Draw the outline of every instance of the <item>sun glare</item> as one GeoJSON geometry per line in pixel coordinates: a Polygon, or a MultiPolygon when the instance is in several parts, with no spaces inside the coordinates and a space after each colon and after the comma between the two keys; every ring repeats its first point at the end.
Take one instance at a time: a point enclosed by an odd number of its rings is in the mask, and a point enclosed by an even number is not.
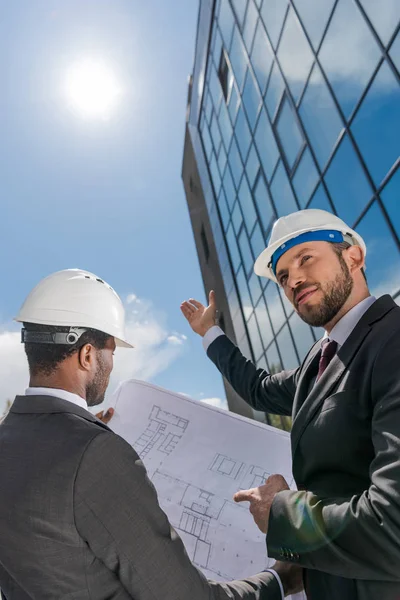
{"type": "Polygon", "coordinates": [[[69,103],[72,109],[85,118],[97,119],[95,118],[106,119],[110,117],[118,102],[121,92],[121,90],[117,80],[111,69],[104,63],[90,59],[86,59],[72,65],[67,74],[66,85],[66,89],[69,103]]]}

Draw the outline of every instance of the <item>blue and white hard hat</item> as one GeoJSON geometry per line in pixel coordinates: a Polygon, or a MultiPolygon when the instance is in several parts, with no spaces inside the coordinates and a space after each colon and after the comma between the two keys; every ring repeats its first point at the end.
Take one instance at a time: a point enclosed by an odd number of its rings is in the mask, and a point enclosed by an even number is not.
{"type": "Polygon", "coordinates": [[[364,240],[358,233],[348,227],[345,222],[335,215],[326,211],[318,209],[305,209],[280,218],[274,223],[267,248],[258,256],[254,266],[254,272],[259,276],[266,277],[276,282],[276,267],[280,257],[290,249],[297,245],[310,241],[325,241],[334,243],[347,242],[352,245],[357,245],[361,247],[365,258],[367,251],[364,240]]]}

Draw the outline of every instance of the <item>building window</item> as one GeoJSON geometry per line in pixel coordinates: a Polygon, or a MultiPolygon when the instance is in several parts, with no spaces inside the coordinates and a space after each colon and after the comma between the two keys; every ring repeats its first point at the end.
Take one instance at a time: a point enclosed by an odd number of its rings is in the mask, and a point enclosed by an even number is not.
{"type": "Polygon", "coordinates": [[[227,104],[229,97],[233,82],[233,75],[228,62],[224,51],[222,49],[221,55],[218,73],[218,75],[225,101],[227,104]]]}
{"type": "Polygon", "coordinates": [[[204,226],[205,225],[202,225],[201,232],[200,234],[203,247],[203,249],[206,261],[208,263],[210,252],[208,242],[205,231],[204,226]]]}

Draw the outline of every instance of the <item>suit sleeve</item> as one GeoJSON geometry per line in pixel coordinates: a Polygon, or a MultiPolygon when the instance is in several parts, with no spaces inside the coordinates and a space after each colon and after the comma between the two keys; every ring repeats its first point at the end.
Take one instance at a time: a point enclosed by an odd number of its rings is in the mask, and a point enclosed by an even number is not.
{"type": "Polygon", "coordinates": [[[128,593],[136,600],[226,600],[280,600],[281,596],[278,582],[271,573],[262,573],[246,580],[227,583],[210,582],[191,563],[180,538],[159,506],[155,490],[148,478],[144,466],[131,446],[114,433],[100,433],[89,445],[83,457],[75,482],[74,499],[75,521],[78,532],[96,557],[117,576],[128,593]]]}
{"type": "Polygon", "coordinates": [[[291,416],[299,369],[288,371],[283,371],[277,374],[271,375],[262,369],[257,369],[254,364],[243,356],[238,347],[233,344],[227,336],[223,335],[214,340],[210,345],[207,351],[208,356],[216,366],[221,373],[239,395],[253,408],[257,410],[277,414],[291,416]]]}
{"type": "Polygon", "coordinates": [[[400,339],[397,332],[379,352],[372,372],[372,389],[373,411],[371,431],[375,455],[370,467],[370,486],[361,495],[331,500],[322,499],[309,492],[284,491],[277,494],[273,502],[270,515],[267,542],[269,556],[291,560],[296,553],[299,565],[344,577],[386,581],[400,581],[400,369],[400,339]]]}

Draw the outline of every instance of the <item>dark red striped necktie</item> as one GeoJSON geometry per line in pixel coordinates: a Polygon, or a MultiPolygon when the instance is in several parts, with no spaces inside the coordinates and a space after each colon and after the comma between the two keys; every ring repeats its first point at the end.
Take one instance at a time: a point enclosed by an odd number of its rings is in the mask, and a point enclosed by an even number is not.
{"type": "Polygon", "coordinates": [[[319,362],[319,366],[318,373],[316,381],[318,381],[336,353],[338,345],[336,341],[331,340],[322,344],[321,351],[321,356],[319,362]]]}

